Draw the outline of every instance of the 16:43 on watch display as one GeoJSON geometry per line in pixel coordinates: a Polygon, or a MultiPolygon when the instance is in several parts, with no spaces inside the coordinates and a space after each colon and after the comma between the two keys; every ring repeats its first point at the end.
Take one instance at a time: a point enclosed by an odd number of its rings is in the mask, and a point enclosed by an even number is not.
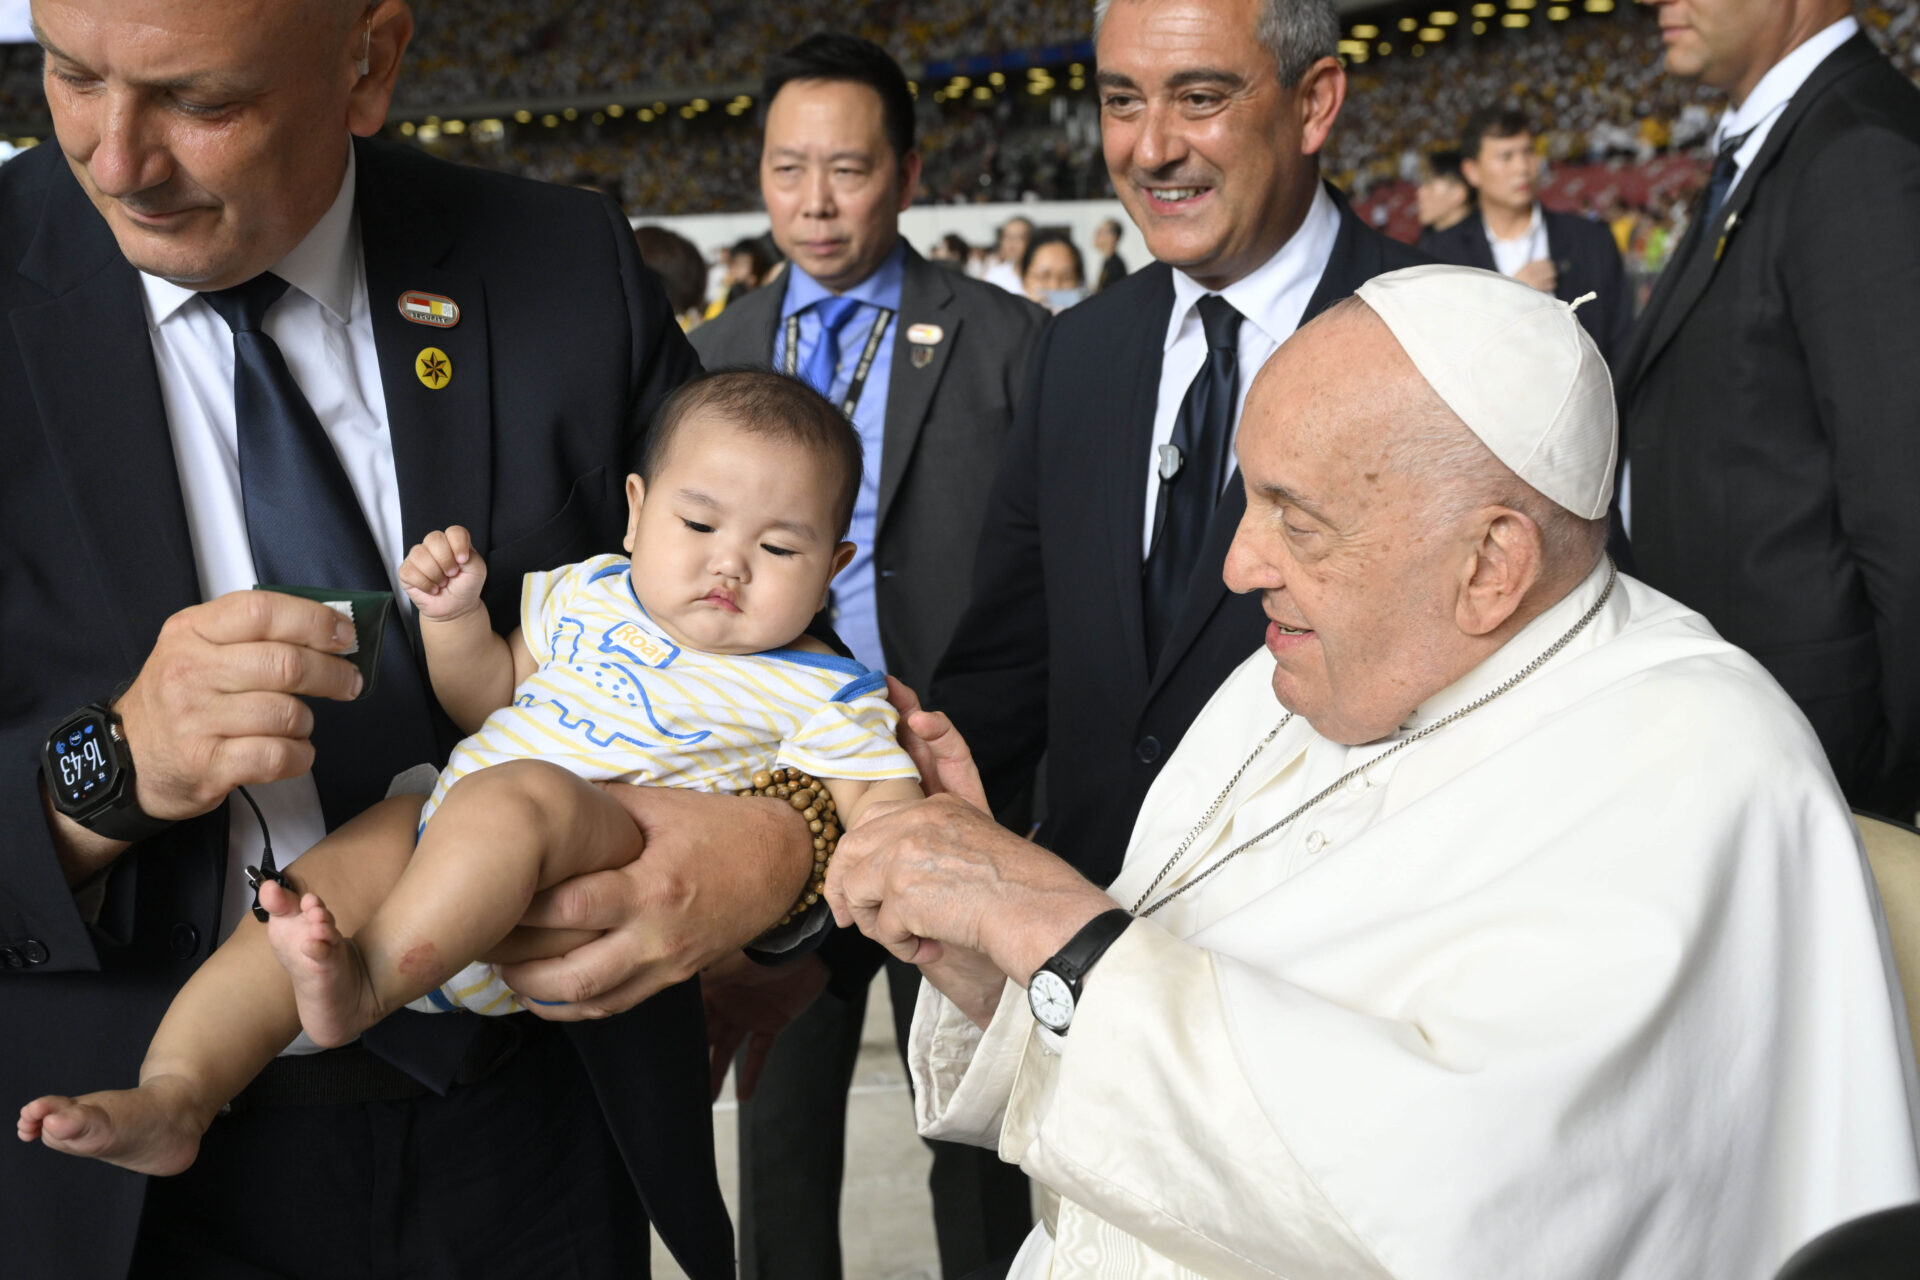
{"type": "Polygon", "coordinates": [[[63,721],[48,738],[43,749],[42,771],[55,810],[102,836],[127,841],[140,840],[172,825],[144,814],[137,802],[133,762],[118,715],[104,704],[93,703],[79,709],[63,721]]]}

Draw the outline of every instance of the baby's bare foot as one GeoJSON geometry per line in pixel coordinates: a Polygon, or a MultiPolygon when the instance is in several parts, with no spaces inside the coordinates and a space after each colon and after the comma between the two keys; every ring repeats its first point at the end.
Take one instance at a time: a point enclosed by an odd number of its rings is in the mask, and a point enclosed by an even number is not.
{"type": "Polygon", "coordinates": [[[57,1151],[100,1159],[148,1175],[173,1175],[192,1165],[206,1126],[196,1092],[178,1076],[155,1076],[131,1090],[97,1092],[74,1098],[47,1095],[24,1106],[20,1114],[17,1133],[22,1141],[41,1141],[57,1151]]]}
{"type": "Polygon", "coordinates": [[[270,882],[262,886],[261,902],[268,912],[267,933],[271,949],[291,979],[302,1028],[322,1048],[347,1044],[380,1018],[368,972],[353,941],[340,933],[330,912],[316,894],[308,893],[296,902],[293,894],[270,882]]]}

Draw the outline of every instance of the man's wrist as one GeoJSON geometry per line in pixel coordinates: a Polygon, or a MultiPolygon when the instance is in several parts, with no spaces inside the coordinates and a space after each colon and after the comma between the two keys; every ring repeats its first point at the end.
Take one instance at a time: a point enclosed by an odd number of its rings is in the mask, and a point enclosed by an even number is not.
{"type": "Polygon", "coordinates": [[[984,948],[995,964],[1025,987],[1034,974],[1095,917],[1115,908],[1115,902],[1089,884],[1090,894],[1041,894],[1013,919],[1002,918],[995,925],[1000,936],[984,948]]]}

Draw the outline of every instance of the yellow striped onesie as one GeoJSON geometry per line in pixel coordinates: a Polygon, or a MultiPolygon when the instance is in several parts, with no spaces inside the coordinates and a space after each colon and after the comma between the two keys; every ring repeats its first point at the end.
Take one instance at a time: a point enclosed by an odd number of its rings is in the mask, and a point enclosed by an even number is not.
{"type": "MultiPolygon", "coordinates": [[[[521,635],[539,667],[483,725],[455,748],[422,813],[422,828],[454,782],[479,768],[532,757],[559,765],[584,778],[727,792],[743,788],[758,770],[792,766],[820,778],[870,781],[919,775],[894,738],[898,715],[886,699],[884,676],[851,659],[787,648],[746,655],[714,654],[678,646],[650,619],[632,591],[627,558],[609,554],[557,570],[526,575],[521,606],[521,635]]],[[[512,995],[488,964],[475,963],[412,1007],[433,1011],[461,1007],[484,1013],[513,1012],[512,995]]]]}

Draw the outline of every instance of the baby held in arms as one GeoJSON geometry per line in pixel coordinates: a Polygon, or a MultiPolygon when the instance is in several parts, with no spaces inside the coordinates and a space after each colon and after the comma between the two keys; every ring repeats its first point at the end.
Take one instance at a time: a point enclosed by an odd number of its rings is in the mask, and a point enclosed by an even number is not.
{"type": "Polygon", "coordinates": [[[38,1099],[21,1109],[19,1138],[158,1175],[186,1169],[215,1115],[303,1029],[321,1046],[343,1045],[399,1007],[506,1014],[520,1007],[493,966],[564,953],[592,934],[515,928],[535,893],[576,875],[627,864],[640,855],[641,837],[627,811],[594,782],[609,781],[743,792],[783,769],[794,793],[810,790],[819,849],[877,802],[919,798],[916,770],[897,742],[884,678],[804,634],[855,547],[844,539],[862,474],[861,440],[848,420],[809,387],[779,374],[738,370],[687,384],[662,406],[628,490],[627,558],[606,555],[524,580],[519,630],[497,635],[479,598],[487,567],[460,526],[432,533],[411,550],[399,574],[418,610],[434,695],[465,732],[416,822],[414,798],[393,798],[346,824],[297,859],[281,884],[260,885],[266,925],[247,919],[179,992],[156,1033],[134,1089],[38,1099]]]}

